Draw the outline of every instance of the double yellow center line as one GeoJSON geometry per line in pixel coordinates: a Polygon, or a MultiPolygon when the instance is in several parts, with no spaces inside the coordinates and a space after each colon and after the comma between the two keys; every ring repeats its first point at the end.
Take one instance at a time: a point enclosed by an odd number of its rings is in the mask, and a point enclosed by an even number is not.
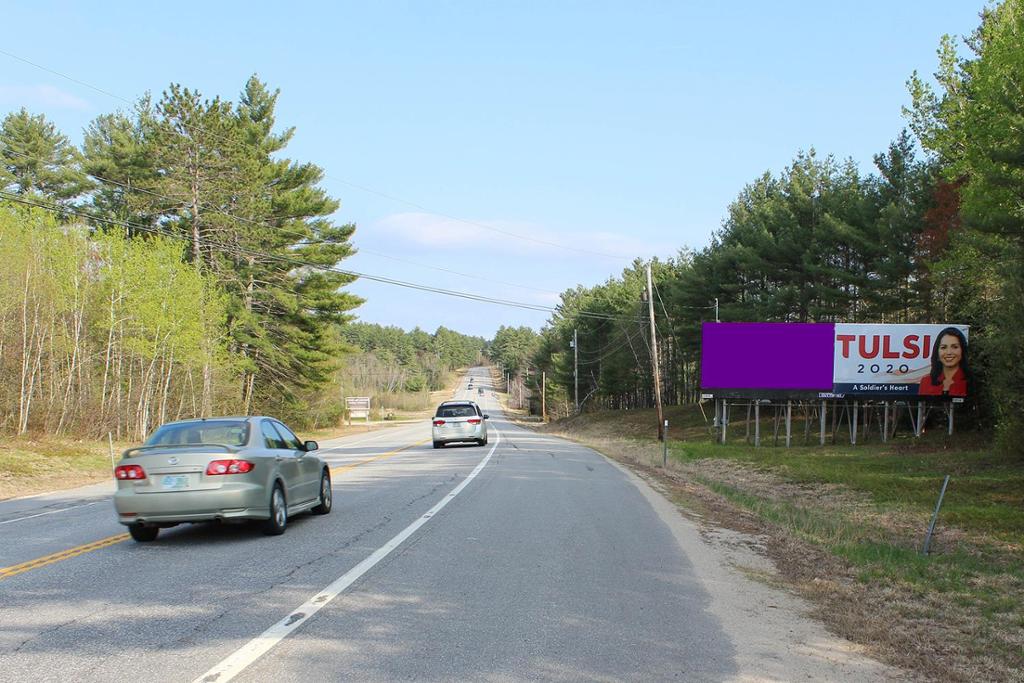
{"type": "MultiPolygon", "coordinates": [[[[41,557],[19,564],[6,567],[0,567],[0,581],[13,577],[17,575],[120,543],[129,539],[129,534],[122,533],[41,557]]],[[[409,449],[427,443],[429,439],[412,444],[375,456],[367,458],[345,465],[331,468],[332,474],[345,472],[367,463],[391,457],[409,449]]]]}
{"type": "Polygon", "coordinates": [[[425,440],[408,445],[385,453],[370,457],[348,464],[330,468],[332,474],[345,472],[367,463],[388,458],[410,449],[424,444],[432,439],[425,439],[425,440]]]}
{"type": "Polygon", "coordinates": [[[28,571],[49,565],[122,542],[129,538],[129,534],[122,533],[99,540],[38,558],[16,565],[0,568],[0,581],[28,571]]]}

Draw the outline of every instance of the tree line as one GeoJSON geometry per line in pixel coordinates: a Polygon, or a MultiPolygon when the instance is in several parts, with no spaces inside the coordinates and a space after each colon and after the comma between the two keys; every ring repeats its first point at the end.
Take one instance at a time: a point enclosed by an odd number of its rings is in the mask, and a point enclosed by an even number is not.
{"type": "Polygon", "coordinates": [[[487,343],[483,338],[464,335],[440,326],[432,335],[416,327],[408,333],[398,327],[356,322],[345,325],[341,329],[342,337],[352,348],[345,358],[347,388],[354,393],[362,392],[371,395],[381,395],[403,393],[424,394],[429,401],[429,392],[448,387],[453,369],[479,364],[482,360],[484,349],[487,343]]]}
{"type": "MultiPolygon", "coordinates": [[[[1024,2],[1007,0],[983,11],[980,27],[966,39],[967,56],[959,56],[953,38],[942,39],[936,90],[915,74],[908,81],[912,104],[904,110],[911,126],[874,157],[874,169],[865,175],[855,163],[810,151],[797,153],[786,169],[757,177],[740,191],[708,246],[696,251],[683,249],[674,258],[653,263],[654,298],[665,401],[672,404],[699,400],[700,323],[718,318],[723,321],[951,322],[971,325],[972,366],[976,376],[976,415],[982,424],[996,426],[1002,442],[1017,450],[1024,437],[1024,205],[1024,126],[1020,126],[1024,95],[1018,84],[1024,80],[1024,2]]],[[[574,403],[574,355],[578,353],[579,397],[584,409],[645,407],[653,404],[649,333],[647,329],[644,265],[637,260],[618,277],[593,287],[578,287],[563,293],[557,313],[533,341],[528,360],[509,363],[519,374],[528,366],[547,372],[549,410],[569,412],[574,403]],[[579,349],[570,348],[575,330],[579,349]]]]}
{"type": "MultiPolygon", "coordinates": [[[[99,116],[88,126],[79,149],[44,116],[20,109],[0,122],[0,373],[0,429],[22,433],[33,429],[81,434],[113,433],[137,439],[166,419],[224,413],[270,413],[303,425],[323,424],[341,414],[346,355],[357,354],[359,342],[374,346],[349,328],[360,299],[344,289],[354,278],[335,267],[354,251],[351,239],[356,226],[332,220],[340,203],[319,187],[324,171],[314,164],[289,159],[284,153],[295,129],[278,127],[275,116],[278,93],[253,75],[235,103],[172,84],[157,101],[145,96],[130,110],[99,116]]],[[[442,328],[425,343],[412,332],[416,351],[439,350],[435,364],[418,365],[401,381],[404,390],[437,385],[439,375],[484,344],[442,328]]]]}

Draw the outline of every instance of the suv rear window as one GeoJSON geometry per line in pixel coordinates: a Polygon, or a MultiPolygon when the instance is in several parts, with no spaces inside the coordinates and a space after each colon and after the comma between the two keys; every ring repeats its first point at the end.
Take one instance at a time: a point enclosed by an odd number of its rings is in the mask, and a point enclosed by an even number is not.
{"type": "Polygon", "coordinates": [[[437,411],[436,417],[448,418],[463,417],[472,417],[478,415],[474,407],[470,405],[456,405],[454,406],[440,406],[437,411]]]}
{"type": "Polygon", "coordinates": [[[231,446],[243,446],[248,442],[249,428],[248,421],[240,420],[208,420],[202,421],[198,420],[161,426],[144,442],[144,446],[167,445],[184,445],[211,444],[231,446]]]}

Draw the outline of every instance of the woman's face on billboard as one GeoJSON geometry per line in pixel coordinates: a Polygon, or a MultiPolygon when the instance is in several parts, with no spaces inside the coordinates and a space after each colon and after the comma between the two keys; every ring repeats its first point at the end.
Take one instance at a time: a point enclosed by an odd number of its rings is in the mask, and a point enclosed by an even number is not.
{"type": "Polygon", "coordinates": [[[940,339],[938,356],[943,366],[947,368],[955,368],[960,364],[962,356],[962,348],[959,339],[953,335],[947,334],[940,339]]]}

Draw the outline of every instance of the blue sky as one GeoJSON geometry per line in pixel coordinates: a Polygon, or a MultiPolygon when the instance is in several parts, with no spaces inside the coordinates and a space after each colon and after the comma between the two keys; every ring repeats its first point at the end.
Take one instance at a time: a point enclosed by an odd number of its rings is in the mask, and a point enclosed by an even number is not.
{"type": "MultiPolygon", "coordinates": [[[[358,271],[492,297],[552,306],[567,287],[597,284],[617,275],[635,257],[665,256],[706,245],[739,189],[765,171],[779,172],[801,148],[856,159],[865,171],[904,125],[905,81],[914,70],[931,75],[941,34],[964,35],[977,26],[982,0],[777,1],[773,2],[495,2],[251,3],[31,2],[4,7],[4,50],[129,100],[176,82],[233,100],[253,72],[281,91],[277,121],[298,129],[287,155],[322,165],[327,175],[323,185],[343,203],[335,219],[358,224],[354,242],[361,252],[341,265],[358,271]]],[[[542,326],[548,314],[473,302],[362,280],[350,288],[368,301],[355,312],[364,321],[433,330],[439,325],[489,338],[500,325],[542,326]]],[[[120,100],[0,54],[0,113],[23,106],[46,115],[77,143],[91,118],[125,106],[120,100]]]]}

